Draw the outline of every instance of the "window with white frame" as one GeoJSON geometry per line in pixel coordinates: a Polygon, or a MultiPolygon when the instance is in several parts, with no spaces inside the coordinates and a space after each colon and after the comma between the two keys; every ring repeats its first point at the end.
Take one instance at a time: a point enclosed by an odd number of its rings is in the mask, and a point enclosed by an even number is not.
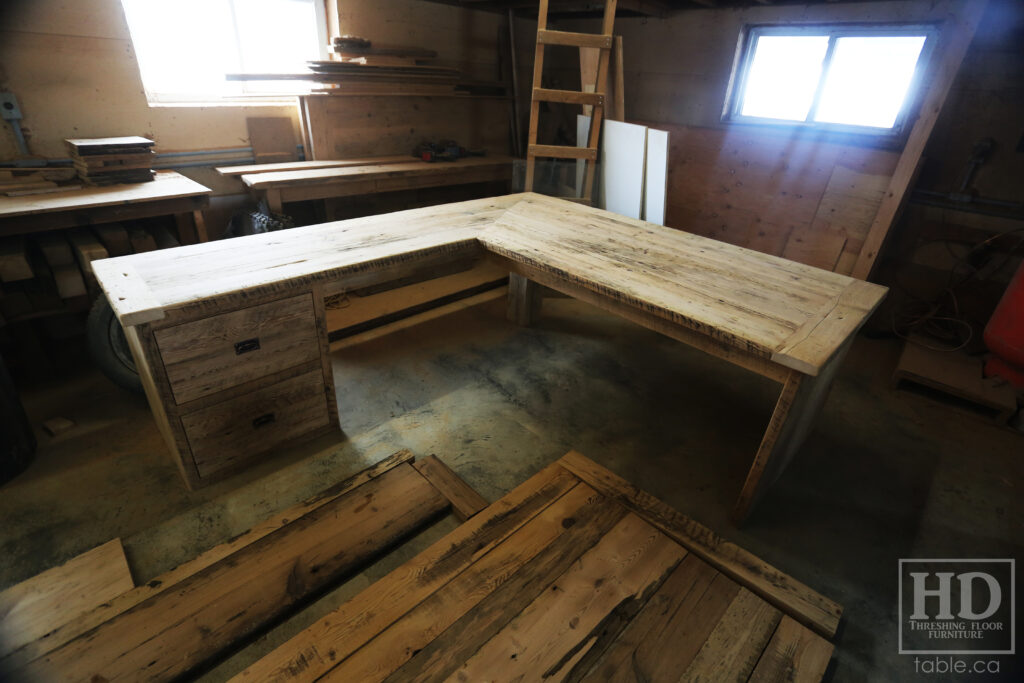
{"type": "Polygon", "coordinates": [[[256,96],[272,100],[309,89],[302,81],[227,81],[227,74],[252,73],[286,74],[306,72],[306,61],[326,58],[326,26],[323,1],[319,0],[177,0],[171,2],[152,0],[122,0],[146,95],[151,104],[184,104],[225,102],[236,98],[256,96]]]}
{"type": "Polygon", "coordinates": [[[747,30],[734,75],[725,117],[737,122],[796,125],[852,133],[887,136],[898,135],[914,103],[916,90],[935,33],[932,27],[903,25],[871,26],[828,26],[754,26],[747,30]]]}

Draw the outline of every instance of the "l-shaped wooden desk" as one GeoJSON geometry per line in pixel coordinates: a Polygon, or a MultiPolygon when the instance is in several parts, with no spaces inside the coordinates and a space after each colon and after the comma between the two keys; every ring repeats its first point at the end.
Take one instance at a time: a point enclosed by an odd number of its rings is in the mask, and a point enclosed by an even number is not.
{"type": "Polygon", "coordinates": [[[883,287],[768,255],[561,200],[527,193],[394,213],[94,262],[95,272],[127,334],[156,419],[189,487],[201,486],[286,441],[339,428],[324,318],[323,297],[361,287],[422,276],[458,261],[497,259],[510,271],[509,317],[527,324],[539,310],[538,284],[563,292],[781,383],[782,391],[733,512],[739,522],[803,442],[853,336],[886,294],[883,287]]]}

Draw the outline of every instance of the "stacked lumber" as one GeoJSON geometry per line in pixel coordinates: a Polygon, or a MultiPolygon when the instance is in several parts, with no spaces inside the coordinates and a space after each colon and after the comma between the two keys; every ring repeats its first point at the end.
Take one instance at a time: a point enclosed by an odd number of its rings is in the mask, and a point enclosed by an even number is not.
{"type": "Polygon", "coordinates": [[[154,222],[146,225],[126,225],[114,223],[0,239],[0,282],[4,283],[0,295],[0,315],[7,321],[42,314],[86,310],[98,289],[92,266],[93,261],[178,246],[180,242],[164,225],[154,222]]]}
{"type": "Polygon", "coordinates": [[[154,155],[152,148],[155,143],[151,140],[137,136],[87,139],[69,139],[65,140],[69,148],[74,166],[81,178],[90,185],[106,185],[122,183],[135,183],[152,181],[155,176],[152,166],[154,155]]]}
{"type": "Polygon", "coordinates": [[[73,180],[77,176],[74,168],[58,167],[34,168],[0,167],[0,194],[13,197],[61,191],[69,189],[78,189],[78,185],[60,185],[60,183],[73,180]]]}
{"type": "MultiPolygon", "coordinates": [[[[152,580],[133,587],[129,576],[125,586],[123,558],[109,558],[109,572],[93,563],[76,562],[85,572],[61,591],[66,594],[87,580],[100,586],[120,586],[121,593],[97,590],[89,609],[21,611],[8,620],[0,610],[0,631],[16,634],[12,641],[0,640],[0,680],[85,680],[126,681],[161,680],[185,677],[218,661],[273,626],[281,618],[356,572],[379,555],[453,508],[466,518],[487,504],[434,457],[417,464],[409,451],[400,451],[371,467],[262,522],[247,531],[152,580]]],[[[36,586],[70,579],[65,571],[35,578],[36,586]]]]}
{"type": "Polygon", "coordinates": [[[296,74],[227,74],[227,80],[302,80],[319,84],[311,91],[337,94],[454,94],[461,75],[459,70],[428,63],[437,57],[437,52],[414,46],[390,45],[377,45],[368,40],[349,36],[336,37],[330,47],[332,60],[308,62],[309,72],[296,74]]]}

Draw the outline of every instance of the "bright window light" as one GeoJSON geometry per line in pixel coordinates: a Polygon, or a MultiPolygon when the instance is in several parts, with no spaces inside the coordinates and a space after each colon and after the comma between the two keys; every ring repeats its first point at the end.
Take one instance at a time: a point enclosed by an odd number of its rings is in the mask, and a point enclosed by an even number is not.
{"type": "Polygon", "coordinates": [[[868,126],[888,129],[893,127],[906,99],[925,40],[925,36],[907,36],[903,37],[852,37],[838,38],[827,75],[824,81],[821,97],[815,117],[816,121],[841,124],[868,126]]]}
{"type": "Polygon", "coordinates": [[[898,132],[911,102],[914,82],[932,30],[928,27],[888,26],[867,27],[819,26],[780,27],[751,27],[737,69],[729,116],[736,121],[775,123],[798,123],[809,127],[888,135],[898,132]]]}
{"type": "Polygon", "coordinates": [[[812,105],[817,87],[821,77],[823,61],[830,41],[827,36],[792,37],[788,36],[764,36],[759,39],[748,74],[741,113],[745,116],[802,121],[806,119],[812,105]]]}
{"type": "Polygon", "coordinates": [[[182,103],[215,102],[247,95],[279,95],[307,91],[308,84],[298,81],[226,81],[228,73],[293,73],[305,71],[306,61],[325,58],[326,42],[323,3],[318,0],[177,0],[173,2],[156,2],[152,0],[122,0],[147,97],[151,103],[182,103]]]}

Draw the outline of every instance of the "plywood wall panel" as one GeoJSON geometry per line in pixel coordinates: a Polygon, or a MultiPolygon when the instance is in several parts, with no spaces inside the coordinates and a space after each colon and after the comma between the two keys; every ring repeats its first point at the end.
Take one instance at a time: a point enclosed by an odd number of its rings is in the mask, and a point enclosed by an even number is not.
{"type": "Polygon", "coordinates": [[[495,98],[350,96],[315,95],[303,98],[310,130],[311,158],[320,159],[408,154],[423,141],[455,140],[466,148],[482,148],[492,154],[508,154],[509,108],[505,100],[495,98]]]}
{"type": "Polygon", "coordinates": [[[790,134],[771,133],[745,128],[703,128],[650,123],[670,132],[667,225],[820,267],[847,267],[843,255],[848,250],[858,252],[884,193],[898,154],[890,150],[848,145],[790,134]]]}

